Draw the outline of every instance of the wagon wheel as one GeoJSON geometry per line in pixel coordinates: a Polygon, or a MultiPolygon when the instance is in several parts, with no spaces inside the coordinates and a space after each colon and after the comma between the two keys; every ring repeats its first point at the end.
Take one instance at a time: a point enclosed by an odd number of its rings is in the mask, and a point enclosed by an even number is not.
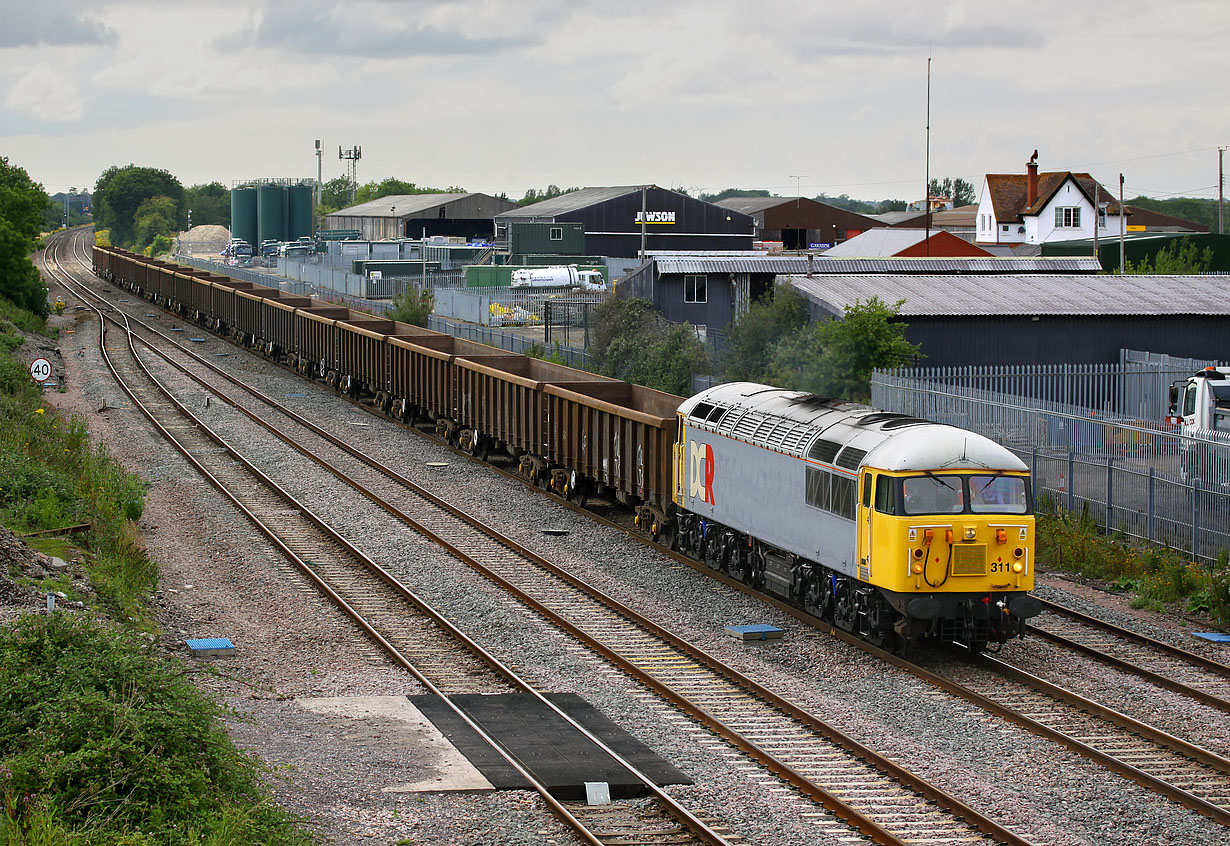
{"type": "Polygon", "coordinates": [[[722,551],[722,547],[719,539],[715,537],[704,538],[701,543],[700,556],[704,562],[710,569],[719,570],[723,569],[722,551]]]}

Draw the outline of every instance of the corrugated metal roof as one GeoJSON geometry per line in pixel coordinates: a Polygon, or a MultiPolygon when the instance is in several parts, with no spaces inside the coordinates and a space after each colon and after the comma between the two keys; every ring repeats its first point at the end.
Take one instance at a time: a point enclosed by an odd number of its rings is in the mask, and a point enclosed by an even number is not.
{"type": "Polygon", "coordinates": [[[730,197],[719,201],[715,201],[714,204],[745,214],[752,215],[765,209],[779,206],[790,202],[794,202],[795,198],[775,197],[730,197]]]}
{"type": "Polygon", "coordinates": [[[434,193],[430,194],[400,195],[390,195],[331,213],[338,216],[381,217],[397,217],[422,211],[476,195],[471,193],[434,193]]]}
{"type": "Polygon", "coordinates": [[[508,210],[497,215],[497,219],[518,218],[551,218],[585,208],[633,193],[639,193],[643,187],[653,188],[657,186],[638,186],[596,187],[585,188],[526,206],[508,210]]]}
{"type": "Polygon", "coordinates": [[[991,278],[984,276],[900,274],[881,275],[825,274],[810,276],[790,275],[786,280],[800,292],[832,314],[841,314],[857,301],[865,302],[874,296],[890,304],[902,299],[901,316],[1052,315],[1151,315],[1174,314],[1230,315],[1230,276],[1090,275],[1002,275],[991,278]]]}
{"type": "MultiPolygon", "coordinates": [[[[815,274],[1028,274],[1093,273],[1101,270],[1100,264],[1092,257],[1078,258],[871,258],[849,259],[816,256],[809,270],[815,274]]],[[[694,254],[674,256],[655,255],[654,259],[659,273],[713,273],[730,272],[745,273],[805,274],[809,272],[808,259],[804,256],[712,256],[694,254]]]]}
{"type": "Polygon", "coordinates": [[[899,228],[874,228],[860,234],[825,251],[824,256],[843,257],[892,257],[924,241],[926,237],[925,229],[899,228]]]}

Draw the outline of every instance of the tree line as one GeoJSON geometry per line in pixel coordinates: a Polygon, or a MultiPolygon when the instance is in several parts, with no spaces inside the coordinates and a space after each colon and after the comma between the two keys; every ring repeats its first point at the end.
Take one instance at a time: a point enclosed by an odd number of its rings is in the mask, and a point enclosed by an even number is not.
{"type": "Polygon", "coordinates": [[[691,395],[693,374],[713,373],[721,382],[748,381],[869,403],[872,370],[911,364],[919,359],[919,348],[905,340],[907,325],[897,319],[904,301],[888,304],[875,297],[848,307],[841,318],[812,319],[805,298],[788,285],[780,285],[758,300],[728,327],[721,349],[712,353],[690,324],[671,324],[655,312],[649,299],[630,298],[611,300],[596,308],[592,341],[589,349],[599,373],[682,396],[691,395]]]}

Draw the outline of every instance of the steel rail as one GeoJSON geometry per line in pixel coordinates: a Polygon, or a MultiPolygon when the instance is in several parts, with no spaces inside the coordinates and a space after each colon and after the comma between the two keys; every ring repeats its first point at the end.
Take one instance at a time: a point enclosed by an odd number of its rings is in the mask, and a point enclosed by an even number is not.
{"type": "MultiPolygon", "coordinates": [[[[532,551],[486,525],[366,455],[248,385],[223,373],[229,380],[359,460],[378,470],[452,515],[571,584],[682,650],[738,685],[769,702],[771,706],[791,714],[856,756],[870,761],[889,776],[1004,844],[1027,844],[1022,839],[980,813],[819,720],[733,670],[623,605],[580,582],[532,551]]],[[[807,796],[850,822],[852,826],[878,842],[899,843],[890,832],[778,760],[670,690],[585,633],[445,539],[321,459],[303,446],[292,443],[295,449],[314,460],[397,517],[509,591],[558,626],[564,627],[588,646],[689,713],[807,796]]],[[[224,397],[230,403],[257,423],[286,439],[273,425],[224,397]]],[[[173,341],[166,339],[214,372],[219,368],[173,341]]]]}
{"type": "MultiPolygon", "coordinates": [[[[445,694],[394,647],[349,604],[313,572],[310,566],[277,537],[276,533],[255,515],[166,428],[161,424],[120,375],[105,348],[105,315],[101,309],[89,304],[100,319],[100,350],[111,372],[124,391],[160,433],[188,458],[189,462],[226,496],[333,601],[365,632],[432,693],[440,698],[473,730],[512,766],[543,799],[555,814],[586,842],[596,846],[604,846],[604,842],[559,800],[513,754],[445,694]]],[[[550,702],[543,694],[466,636],[382,568],[330,528],[305,505],[297,501],[218,436],[188,409],[148,371],[134,347],[132,330],[113,318],[109,319],[126,329],[128,345],[137,364],[187,418],[272,489],[367,563],[380,578],[400,587],[407,598],[441,621],[468,645],[513,683],[535,696],[650,789],[661,804],[701,842],[713,846],[727,846],[730,841],[665,793],[655,783],[569,715],[550,702]]],[[[85,286],[75,287],[70,274],[61,267],[62,279],[51,267],[44,253],[45,267],[63,284],[80,295],[85,286]]],[[[57,238],[48,245],[48,251],[59,243],[57,238]]],[[[59,264],[53,253],[52,261],[59,264]]]]}
{"type": "MultiPolygon", "coordinates": [[[[787,713],[856,756],[873,762],[887,775],[944,808],[985,833],[1005,843],[1026,843],[1019,837],[978,812],[785,700],[618,602],[587,585],[501,533],[484,524],[295,413],[242,382],[222,373],[227,379],[321,437],[482,532],[629,619],[760,698],[783,713],[787,713]]],[[[897,842],[893,835],[848,805],[688,701],[591,636],[436,533],[300,445],[290,444],[334,473],[402,521],[424,534],[534,609],[664,697],[818,803],[826,807],[878,842],[897,842]]],[[[272,432],[288,438],[269,423],[226,397],[222,398],[272,432]]],[[[170,339],[165,339],[213,371],[220,372],[214,365],[170,339]]]]}

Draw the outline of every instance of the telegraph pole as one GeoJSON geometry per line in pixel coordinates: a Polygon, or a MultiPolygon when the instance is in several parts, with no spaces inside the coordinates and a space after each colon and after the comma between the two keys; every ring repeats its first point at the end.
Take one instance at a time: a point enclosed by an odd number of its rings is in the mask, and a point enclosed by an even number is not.
{"type": "Polygon", "coordinates": [[[1126,227],[1126,219],[1123,204],[1124,177],[1121,172],[1119,176],[1120,189],[1119,193],[1120,205],[1119,209],[1120,227],[1119,243],[1120,249],[1120,262],[1119,271],[1120,275],[1125,274],[1125,250],[1124,239],[1126,227]]]}
{"type": "Polygon", "coordinates": [[[931,58],[929,55],[927,67],[926,116],[925,172],[925,187],[923,195],[925,228],[926,257],[930,257],[930,231],[931,217],[930,200],[929,155],[930,109],[931,91],[930,93],[931,58]]]}
{"type": "Polygon", "coordinates": [[[320,206],[322,198],[322,147],[321,142],[318,138],[315,142],[315,152],[318,159],[318,177],[316,183],[316,205],[320,206]]]}
{"type": "Polygon", "coordinates": [[[1218,226],[1219,234],[1225,234],[1223,213],[1224,195],[1224,179],[1223,160],[1224,152],[1228,149],[1224,146],[1218,146],[1219,162],[1219,184],[1218,213],[1218,226]]]}

